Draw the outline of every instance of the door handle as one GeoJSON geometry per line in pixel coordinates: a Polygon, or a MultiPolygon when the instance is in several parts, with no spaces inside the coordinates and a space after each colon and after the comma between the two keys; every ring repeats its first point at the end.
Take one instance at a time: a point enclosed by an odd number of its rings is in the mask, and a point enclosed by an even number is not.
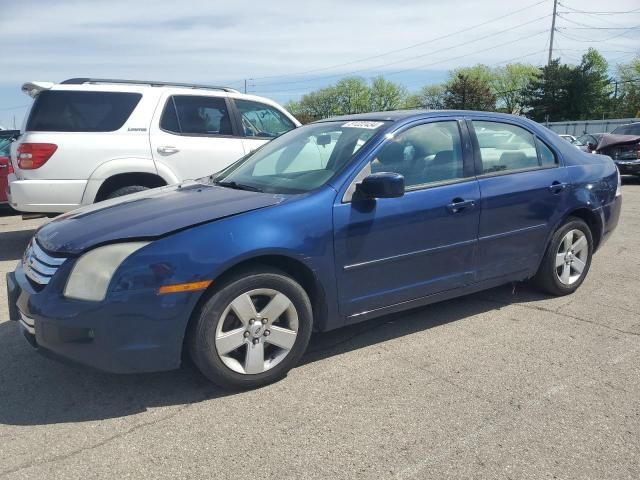
{"type": "Polygon", "coordinates": [[[550,192],[554,194],[558,194],[564,190],[567,186],[567,183],[556,181],[554,181],[548,188],[550,192]]]}
{"type": "Polygon", "coordinates": [[[157,148],[158,153],[165,154],[170,155],[168,154],[173,154],[179,152],[179,149],[173,146],[162,146],[157,148]]]}
{"type": "Polygon", "coordinates": [[[451,213],[459,213],[465,210],[469,210],[475,207],[476,203],[475,200],[465,200],[461,198],[456,198],[451,201],[447,206],[447,207],[451,213]]]}

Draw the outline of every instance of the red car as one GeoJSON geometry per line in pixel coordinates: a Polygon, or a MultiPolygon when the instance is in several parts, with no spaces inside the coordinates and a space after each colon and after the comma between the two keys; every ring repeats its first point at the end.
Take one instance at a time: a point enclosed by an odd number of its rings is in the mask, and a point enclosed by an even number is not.
{"type": "Polygon", "coordinates": [[[12,166],[10,160],[10,145],[20,132],[16,130],[0,130],[0,205],[7,203],[7,198],[6,191],[8,184],[7,176],[12,172],[12,166]]]}

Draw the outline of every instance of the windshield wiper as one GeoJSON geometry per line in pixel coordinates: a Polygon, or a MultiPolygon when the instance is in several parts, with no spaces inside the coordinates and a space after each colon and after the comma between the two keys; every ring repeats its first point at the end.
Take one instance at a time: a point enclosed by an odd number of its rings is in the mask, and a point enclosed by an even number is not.
{"type": "Polygon", "coordinates": [[[217,185],[238,190],[243,190],[257,192],[262,192],[264,191],[256,187],[250,185],[240,184],[234,181],[214,181],[214,184],[217,185]]]}

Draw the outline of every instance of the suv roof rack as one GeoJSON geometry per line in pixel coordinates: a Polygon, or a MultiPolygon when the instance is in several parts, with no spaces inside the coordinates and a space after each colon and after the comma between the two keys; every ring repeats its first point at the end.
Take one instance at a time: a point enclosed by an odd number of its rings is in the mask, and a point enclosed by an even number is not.
{"type": "Polygon", "coordinates": [[[231,93],[239,93],[238,90],[228,87],[186,83],[169,82],[159,81],[128,80],[120,79],[83,78],[72,78],[60,82],[61,84],[72,85],[77,85],[89,83],[94,84],[102,83],[107,84],[126,84],[147,85],[157,87],[162,87],[166,86],[192,88],[218,90],[231,93]]]}

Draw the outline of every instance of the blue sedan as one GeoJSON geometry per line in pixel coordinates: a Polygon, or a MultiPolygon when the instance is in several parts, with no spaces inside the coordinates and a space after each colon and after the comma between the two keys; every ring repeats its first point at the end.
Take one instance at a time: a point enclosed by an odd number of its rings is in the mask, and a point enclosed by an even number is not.
{"type": "Polygon", "coordinates": [[[60,216],[37,231],[15,271],[7,276],[10,317],[18,322],[28,341],[43,352],[112,372],[146,372],[177,368],[187,353],[207,378],[226,387],[253,388],[281,379],[301,359],[313,331],[325,331],[393,312],[424,305],[527,278],[550,295],[570,295],[584,282],[593,256],[616,227],[621,209],[620,178],[611,158],[583,153],[543,126],[517,116],[465,111],[371,113],[328,119],[286,133],[216,175],[107,201],[60,216]]]}

